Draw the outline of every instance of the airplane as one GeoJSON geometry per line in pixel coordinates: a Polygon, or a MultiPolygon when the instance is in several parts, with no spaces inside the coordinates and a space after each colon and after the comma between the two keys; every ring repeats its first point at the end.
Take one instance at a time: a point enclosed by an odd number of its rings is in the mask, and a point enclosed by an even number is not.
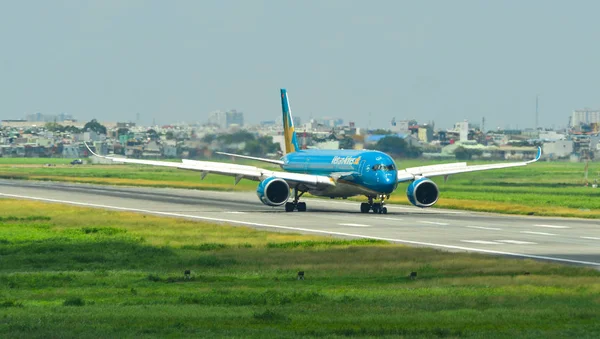
{"type": "Polygon", "coordinates": [[[406,194],[410,203],[421,208],[432,207],[439,199],[439,188],[429,177],[442,176],[446,179],[450,175],[469,172],[524,166],[539,160],[542,154],[539,147],[535,159],[527,161],[479,165],[468,165],[464,162],[399,169],[391,156],[383,152],[372,150],[334,150],[300,149],[296,135],[286,89],[280,89],[284,129],[285,153],[279,160],[220,152],[219,154],[278,165],[282,171],[276,171],[253,166],[209,161],[201,161],[182,159],[181,163],[102,156],[95,153],[85,144],[91,154],[116,162],[169,167],[200,172],[201,180],[211,173],[235,177],[234,186],[242,179],[259,181],[256,192],[261,203],[270,206],[285,206],[285,212],[299,211],[304,212],[307,208],[306,203],[299,200],[307,192],[315,196],[335,198],[346,198],[354,196],[365,196],[368,200],[360,205],[360,213],[387,214],[385,202],[396,189],[399,182],[410,182],[406,194]]]}

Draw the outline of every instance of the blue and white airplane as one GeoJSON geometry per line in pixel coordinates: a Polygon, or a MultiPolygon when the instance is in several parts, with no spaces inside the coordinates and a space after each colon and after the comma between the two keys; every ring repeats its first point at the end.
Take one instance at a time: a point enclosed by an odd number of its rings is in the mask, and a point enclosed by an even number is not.
{"type": "Polygon", "coordinates": [[[257,194],[260,201],[267,206],[285,206],[285,211],[306,211],[306,203],[298,201],[306,191],[312,195],[334,198],[345,198],[353,196],[366,196],[369,202],[363,202],[360,206],[361,213],[388,213],[384,203],[395,190],[399,182],[411,182],[406,192],[408,199],[413,205],[424,208],[433,206],[439,199],[439,191],[437,185],[428,178],[438,176],[447,176],[460,173],[523,166],[539,160],[541,156],[541,147],[535,159],[529,161],[470,166],[463,162],[425,166],[398,170],[392,157],[380,151],[366,150],[301,150],[298,145],[286,89],[281,89],[281,96],[286,154],[279,160],[268,159],[228,153],[221,154],[279,165],[283,171],[275,171],[252,166],[206,161],[199,161],[183,159],[181,163],[100,156],[88,149],[94,155],[117,162],[172,167],[181,169],[199,171],[203,180],[208,173],[234,176],[236,185],[241,179],[258,180],[257,194]]]}

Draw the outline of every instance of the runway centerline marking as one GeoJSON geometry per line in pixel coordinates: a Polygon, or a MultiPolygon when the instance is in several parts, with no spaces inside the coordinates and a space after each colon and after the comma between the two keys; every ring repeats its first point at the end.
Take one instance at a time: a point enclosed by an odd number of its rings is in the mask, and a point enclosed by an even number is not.
{"type": "Polygon", "coordinates": [[[581,238],[591,240],[600,240],[600,237],[593,237],[585,236],[581,236],[581,238]]]}
{"type": "Polygon", "coordinates": [[[369,225],[353,223],[339,223],[338,225],[342,226],[357,227],[370,227],[369,225]]]}
{"type": "Polygon", "coordinates": [[[534,242],[525,241],[513,240],[496,240],[496,241],[504,243],[515,244],[525,245],[534,244],[538,244],[534,242]]]}
{"type": "Polygon", "coordinates": [[[527,231],[521,231],[520,233],[528,234],[541,235],[552,236],[556,236],[556,234],[543,232],[527,231]]]}
{"type": "Polygon", "coordinates": [[[389,217],[375,217],[375,219],[385,220],[396,221],[403,221],[404,219],[389,217]]]}
{"type": "Polygon", "coordinates": [[[246,214],[246,212],[236,211],[229,211],[224,213],[231,214],[246,214]]]}
{"type": "Polygon", "coordinates": [[[485,230],[496,230],[498,231],[503,229],[500,228],[487,227],[475,226],[465,226],[468,228],[480,229],[485,230]]]}
{"type": "Polygon", "coordinates": [[[420,223],[429,224],[445,226],[450,224],[447,223],[439,222],[427,221],[417,221],[420,223]]]}
{"type": "MultiPolygon", "coordinates": [[[[416,245],[426,246],[449,249],[482,253],[511,256],[525,258],[537,259],[596,266],[600,266],[600,262],[595,262],[556,257],[518,253],[484,249],[450,245],[416,241],[383,237],[370,236],[352,233],[338,232],[304,228],[285,226],[243,221],[229,219],[208,217],[189,215],[177,213],[163,212],[139,209],[88,203],[55,199],[51,199],[19,195],[0,193],[0,196],[15,198],[58,203],[87,207],[91,207],[123,211],[127,211],[166,216],[231,223],[245,225],[303,232],[332,235],[369,239],[379,240],[416,245]]],[[[500,242],[507,242],[510,240],[496,240],[500,242]]]]}
{"type": "Polygon", "coordinates": [[[461,242],[474,243],[479,244],[483,244],[498,245],[502,243],[492,241],[478,240],[461,240],[461,242]]]}
{"type": "Polygon", "coordinates": [[[552,228],[561,229],[565,229],[570,228],[572,227],[560,225],[553,225],[541,224],[537,224],[533,226],[540,227],[552,228]]]}

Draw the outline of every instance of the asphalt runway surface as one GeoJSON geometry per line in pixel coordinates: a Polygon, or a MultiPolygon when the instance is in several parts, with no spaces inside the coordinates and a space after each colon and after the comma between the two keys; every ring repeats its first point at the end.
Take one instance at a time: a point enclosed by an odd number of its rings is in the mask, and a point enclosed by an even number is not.
{"type": "Polygon", "coordinates": [[[303,199],[307,204],[307,211],[286,213],[282,207],[270,207],[262,204],[254,192],[221,192],[163,188],[144,188],[14,180],[0,180],[0,198],[30,199],[34,200],[165,216],[248,226],[267,230],[328,235],[347,238],[363,238],[380,239],[408,245],[429,247],[450,251],[465,251],[554,261],[563,263],[593,266],[600,269],[600,220],[522,216],[513,216],[429,208],[425,209],[409,206],[388,205],[388,214],[362,214],[359,210],[360,203],[341,200],[303,199]]]}

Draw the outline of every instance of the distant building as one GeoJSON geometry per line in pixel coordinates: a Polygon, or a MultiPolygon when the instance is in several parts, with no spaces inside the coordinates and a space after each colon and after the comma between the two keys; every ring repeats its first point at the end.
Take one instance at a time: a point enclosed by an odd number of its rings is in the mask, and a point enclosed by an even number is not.
{"type": "Polygon", "coordinates": [[[418,130],[418,139],[419,141],[427,143],[433,140],[433,129],[429,126],[420,126],[418,130]]]}
{"type": "Polygon", "coordinates": [[[453,131],[457,132],[459,136],[459,141],[464,142],[468,140],[469,130],[469,125],[468,121],[462,121],[464,122],[459,122],[455,123],[455,125],[453,131]]]}
{"type": "Polygon", "coordinates": [[[394,118],[391,123],[391,128],[390,128],[392,132],[397,133],[408,134],[409,132],[409,122],[408,120],[404,120],[397,122],[396,123],[395,118],[394,118]]]}
{"type": "Polygon", "coordinates": [[[132,122],[117,122],[116,124],[116,128],[132,128],[136,126],[136,123],[132,122]]]}
{"type": "Polygon", "coordinates": [[[222,129],[226,129],[233,125],[240,126],[244,126],[244,119],[243,112],[239,112],[235,110],[232,110],[227,112],[219,111],[210,112],[208,120],[208,124],[218,127],[222,129]]]}
{"type": "Polygon", "coordinates": [[[581,110],[574,110],[572,114],[572,120],[571,118],[572,127],[578,127],[583,124],[600,123],[600,110],[583,109],[581,110]]]}
{"type": "Polygon", "coordinates": [[[566,135],[559,133],[558,133],[555,131],[544,131],[539,133],[539,139],[550,141],[562,140],[566,139],[566,135]]]}
{"type": "Polygon", "coordinates": [[[301,118],[296,116],[293,116],[292,119],[293,119],[293,123],[296,128],[300,126],[301,126],[301,118]]]}
{"type": "Polygon", "coordinates": [[[544,156],[551,159],[562,158],[569,156],[574,150],[574,142],[571,140],[557,140],[550,142],[545,142],[543,145],[543,152],[544,156]]]}
{"type": "Polygon", "coordinates": [[[46,115],[39,112],[35,113],[26,115],[26,120],[30,122],[58,122],[69,121],[74,120],[73,116],[69,114],[61,113],[57,115],[46,115]]]}

